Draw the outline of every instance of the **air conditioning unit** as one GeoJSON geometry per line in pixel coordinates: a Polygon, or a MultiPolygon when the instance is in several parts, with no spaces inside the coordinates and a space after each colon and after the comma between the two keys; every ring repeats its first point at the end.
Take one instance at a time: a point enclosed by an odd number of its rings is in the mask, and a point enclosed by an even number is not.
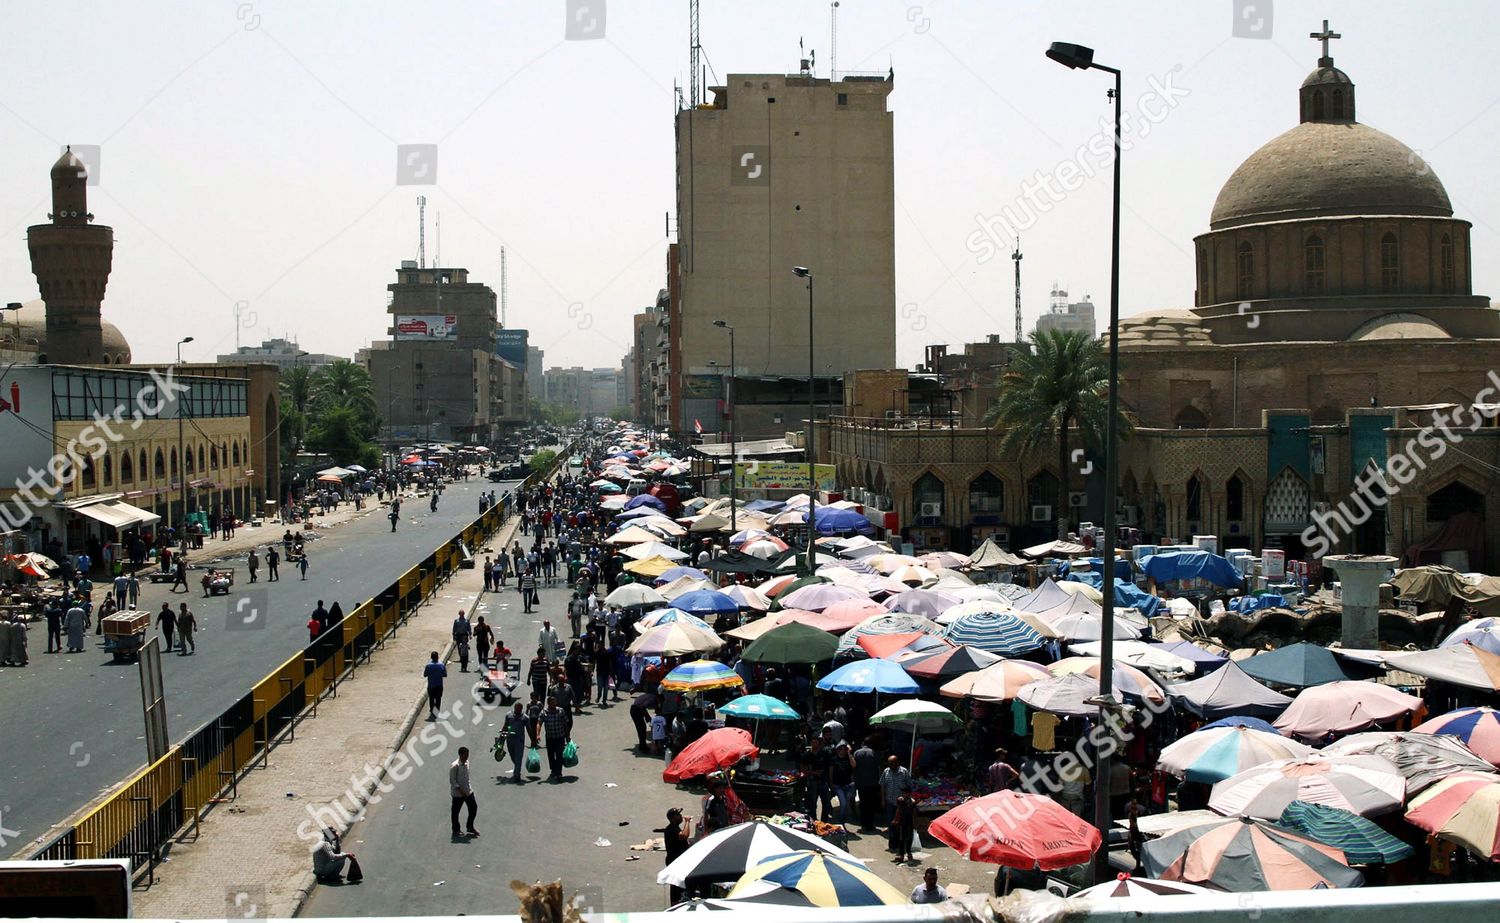
{"type": "Polygon", "coordinates": [[[924,502],[919,505],[919,516],[922,518],[941,518],[942,514],[942,504],[939,502],[924,502]]]}
{"type": "Polygon", "coordinates": [[[1031,520],[1035,522],[1050,522],[1053,518],[1053,510],[1051,505],[1033,505],[1031,508],[1031,520]]]}
{"type": "Polygon", "coordinates": [[[1087,505],[1087,493],[1082,491],[1069,492],[1068,498],[1070,507],[1079,508],[1083,507],[1087,505]]]}

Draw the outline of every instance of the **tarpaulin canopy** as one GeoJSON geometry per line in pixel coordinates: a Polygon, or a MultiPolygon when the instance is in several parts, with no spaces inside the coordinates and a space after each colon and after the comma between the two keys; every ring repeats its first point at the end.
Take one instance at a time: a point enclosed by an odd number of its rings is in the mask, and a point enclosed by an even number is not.
{"type": "Polygon", "coordinates": [[[1266,683],[1296,687],[1308,687],[1326,683],[1351,679],[1330,651],[1318,645],[1302,642],[1251,657],[1239,662],[1239,666],[1251,677],[1266,683]]]}
{"type": "Polygon", "coordinates": [[[1148,557],[1142,568],[1144,575],[1159,584],[1165,581],[1200,578],[1222,587],[1238,586],[1244,579],[1242,574],[1224,557],[1202,550],[1157,553],[1148,557]]]}
{"type": "Polygon", "coordinates": [[[1461,575],[1452,568],[1440,565],[1428,565],[1398,570],[1388,582],[1395,588],[1397,597],[1420,604],[1425,608],[1440,608],[1446,605],[1453,595],[1461,594],[1466,585],[1461,575]]]}
{"type": "MultiPolygon", "coordinates": [[[[1135,608],[1148,618],[1155,616],[1164,604],[1160,598],[1143,590],[1132,583],[1118,577],[1114,579],[1115,589],[1114,599],[1116,606],[1135,608]]],[[[1095,572],[1083,572],[1068,575],[1064,580],[1082,583],[1094,587],[1102,586],[1102,576],[1095,572]]]]}
{"type": "Polygon", "coordinates": [[[1292,702],[1291,697],[1276,692],[1259,683],[1242,669],[1239,663],[1230,662],[1214,672],[1192,681],[1169,685],[1167,692],[1183,701],[1191,711],[1210,721],[1234,715],[1248,715],[1265,719],[1271,719],[1281,714],[1292,702]]]}
{"type": "Polygon", "coordinates": [[[1433,650],[1396,654],[1387,658],[1387,663],[1392,667],[1426,677],[1491,692],[1500,691],[1500,656],[1472,643],[1441,647],[1433,650]]]}
{"type": "Polygon", "coordinates": [[[1027,560],[1002,549],[991,539],[986,539],[970,556],[969,567],[975,569],[995,569],[1025,565],[1027,560]]]}

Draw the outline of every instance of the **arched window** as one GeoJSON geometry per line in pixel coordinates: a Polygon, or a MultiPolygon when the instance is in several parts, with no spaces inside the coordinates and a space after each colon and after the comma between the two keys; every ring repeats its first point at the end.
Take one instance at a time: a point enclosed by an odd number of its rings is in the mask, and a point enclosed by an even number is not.
{"type": "Polygon", "coordinates": [[[177,449],[173,448],[170,453],[170,476],[174,479],[178,478],[179,474],[179,459],[177,449]]]}
{"type": "Polygon", "coordinates": [[[1206,246],[1198,248],[1198,286],[1201,297],[1206,302],[1212,299],[1208,289],[1209,284],[1208,271],[1208,251],[1206,246]]]}
{"type": "Polygon", "coordinates": [[[1244,481],[1239,475],[1235,475],[1227,482],[1225,499],[1226,513],[1228,520],[1235,522],[1240,522],[1246,519],[1245,512],[1246,486],[1244,481]]]}
{"type": "Polygon", "coordinates": [[[203,446],[200,444],[197,448],[197,467],[200,473],[208,471],[204,464],[205,458],[203,446]]]}
{"type": "Polygon", "coordinates": [[[1344,93],[1342,89],[1335,88],[1332,93],[1332,118],[1337,119],[1342,119],[1345,117],[1344,112],[1344,93]]]}
{"type": "Polygon", "coordinates": [[[195,471],[194,456],[194,452],[191,446],[185,448],[183,459],[185,474],[192,475],[195,471]]]}
{"type": "Polygon", "coordinates": [[[114,482],[113,461],[112,455],[107,452],[102,455],[102,482],[105,487],[113,486],[114,482]]]}
{"type": "Polygon", "coordinates": [[[1253,293],[1254,271],[1254,254],[1252,245],[1248,242],[1241,242],[1237,248],[1237,297],[1243,300],[1249,299],[1253,293]]]}
{"type": "Polygon", "coordinates": [[[94,460],[91,456],[85,456],[82,460],[82,464],[80,472],[80,487],[85,490],[94,488],[96,485],[96,478],[94,460]]]}
{"type": "Polygon", "coordinates": [[[912,492],[915,520],[933,522],[939,521],[943,515],[943,504],[945,489],[942,481],[929,472],[918,479],[913,485],[912,492]]]}
{"type": "Polygon", "coordinates": [[[1397,291],[1400,286],[1400,259],[1399,244],[1395,234],[1388,232],[1381,238],[1380,249],[1381,284],[1383,291],[1397,291]]]}
{"type": "Polygon", "coordinates": [[[1440,266],[1441,286],[1443,293],[1452,294],[1456,289],[1455,256],[1453,242],[1450,235],[1444,234],[1440,241],[1440,266]]]}
{"type": "Polygon", "coordinates": [[[1322,91],[1315,91],[1312,97],[1313,117],[1314,120],[1320,120],[1324,118],[1325,112],[1324,100],[1322,91]]]}
{"type": "Polygon", "coordinates": [[[131,484],[134,480],[134,466],[131,453],[128,450],[122,453],[120,468],[120,480],[122,484],[131,484]]]}
{"type": "Polygon", "coordinates": [[[1322,292],[1325,287],[1325,254],[1324,243],[1320,235],[1312,235],[1306,239],[1304,246],[1304,278],[1305,290],[1309,292],[1322,292]]]}
{"type": "Polygon", "coordinates": [[[154,476],[157,478],[164,478],[166,474],[165,463],[165,457],[162,450],[158,449],[155,454],[154,465],[154,476]]]}
{"type": "Polygon", "coordinates": [[[220,461],[218,448],[216,445],[210,447],[210,451],[209,456],[211,469],[217,470],[220,466],[220,461]]]}
{"type": "Polygon", "coordinates": [[[1201,480],[1195,475],[1187,482],[1186,499],[1186,512],[1188,520],[1200,528],[1203,511],[1204,492],[1201,480]]]}
{"type": "Polygon", "coordinates": [[[1178,412],[1173,421],[1177,429],[1196,429],[1207,428],[1209,424],[1206,414],[1195,406],[1189,405],[1178,412]]]}
{"type": "Polygon", "coordinates": [[[969,506],[972,514],[1001,514],[1004,509],[1004,484],[998,477],[989,472],[985,472],[969,483],[969,506]]]}
{"type": "Polygon", "coordinates": [[[232,443],[232,464],[237,467],[240,463],[240,455],[239,442],[232,443]]]}
{"type": "MultiPolygon", "coordinates": [[[[1028,504],[1034,508],[1040,506],[1052,506],[1058,499],[1058,493],[1059,483],[1057,477],[1047,471],[1042,471],[1027,481],[1027,496],[1028,504]]],[[[1063,514],[1055,509],[1049,519],[1057,518],[1063,514]]]]}

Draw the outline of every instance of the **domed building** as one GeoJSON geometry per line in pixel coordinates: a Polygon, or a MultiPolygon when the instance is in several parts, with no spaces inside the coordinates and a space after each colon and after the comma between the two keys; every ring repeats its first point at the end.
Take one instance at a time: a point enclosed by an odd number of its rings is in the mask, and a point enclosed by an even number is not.
{"type": "MultiPolygon", "coordinates": [[[[0,326],[0,345],[26,356],[28,362],[38,356],[51,360],[47,345],[46,305],[40,298],[22,303],[18,311],[14,309],[7,311],[0,326]]],[[[130,345],[118,328],[108,321],[101,321],[103,349],[97,364],[104,365],[125,365],[133,361],[130,345]]]]}
{"type": "Polygon", "coordinates": [[[1195,238],[1195,306],[1121,319],[1121,399],[1139,422],[1138,434],[1122,452],[1120,489],[1126,516],[1148,536],[1218,535],[1223,546],[1285,546],[1290,557],[1299,556],[1308,537],[1324,534],[1338,550],[1389,553],[1477,568],[1495,564],[1500,512],[1489,499],[1500,465],[1494,420],[1473,405],[1500,405],[1491,373],[1500,358],[1500,313],[1486,296],[1473,294],[1469,222],[1455,215],[1445,185],[1418,153],[1391,136],[1357,121],[1356,85],[1326,52],[1298,90],[1299,124],[1259,148],[1232,172],[1213,205],[1207,232],[1195,238]],[[1400,454],[1409,455],[1413,477],[1383,502],[1382,471],[1400,454]],[[1454,439],[1443,434],[1429,447],[1414,443],[1439,414],[1460,415],[1454,439]]]}

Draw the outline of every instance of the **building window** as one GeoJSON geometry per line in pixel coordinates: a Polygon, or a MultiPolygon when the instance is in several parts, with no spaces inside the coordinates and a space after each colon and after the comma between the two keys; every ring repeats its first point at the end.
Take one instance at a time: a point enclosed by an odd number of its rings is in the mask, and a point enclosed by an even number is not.
{"type": "Polygon", "coordinates": [[[208,471],[204,464],[205,457],[202,445],[200,444],[197,449],[197,467],[200,473],[208,471]]]}
{"type": "Polygon", "coordinates": [[[1242,300],[1250,299],[1253,290],[1254,272],[1254,254],[1252,245],[1248,242],[1241,242],[1237,249],[1237,297],[1242,300]]]}
{"type": "Polygon", "coordinates": [[[1344,93],[1342,89],[1335,89],[1332,94],[1332,118],[1337,120],[1345,118],[1344,111],[1344,93]]]}
{"type": "Polygon", "coordinates": [[[1320,120],[1324,118],[1325,112],[1324,99],[1321,91],[1315,91],[1312,97],[1313,120],[1320,120]]]}
{"type": "MultiPolygon", "coordinates": [[[[139,476],[142,481],[148,480],[148,474],[147,455],[144,449],[139,451],[137,469],[139,472],[139,476]]],[[[161,464],[158,461],[158,466],[161,464]]]]}
{"type": "Polygon", "coordinates": [[[1398,290],[1400,286],[1400,260],[1399,245],[1395,235],[1388,232],[1382,237],[1380,247],[1381,285],[1383,290],[1390,292],[1398,290]]]}
{"type": "Polygon", "coordinates": [[[96,485],[95,467],[93,458],[87,456],[82,459],[82,465],[80,471],[80,487],[85,490],[94,488],[96,485]]]}
{"type": "Polygon", "coordinates": [[[209,454],[210,465],[211,469],[217,470],[220,466],[219,454],[217,446],[211,446],[209,454]]]}
{"type": "Polygon", "coordinates": [[[912,490],[915,520],[939,520],[943,515],[944,486],[942,481],[929,472],[925,474],[914,483],[912,490]]]}
{"type": "Polygon", "coordinates": [[[1204,293],[1203,297],[1206,302],[1210,296],[1207,292],[1208,282],[1208,257],[1207,246],[1200,248],[1198,254],[1198,279],[1200,292],[1204,293]]]}
{"type": "Polygon", "coordinates": [[[1309,292],[1322,292],[1325,287],[1325,254],[1324,243],[1320,235],[1311,235],[1304,243],[1304,271],[1305,289],[1309,292]]]}
{"type": "Polygon", "coordinates": [[[134,480],[134,468],[131,454],[128,450],[122,453],[120,468],[120,480],[121,484],[131,484],[134,480]]]}
{"type": "Polygon", "coordinates": [[[105,453],[102,457],[102,467],[103,477],[102,482],[105,487],[113,486],[114,481],[113,472],[113,462],[112,455],[105,453]]]}
{"type": "Polygon", "coordinates": [[[1187,482],[1186,501],[1186,512],[1189,522],[1201,526],[1203,502],[1203,494],[1202,483],[1198,477],[1194,476],[1187,482]]]}
{"type": "Polygon", "coordinates": [[[237,468],[240,464],[240,448],[238,443],[232,443],[232,465],[237,468]]]}
{"type": "Polygon", "coordinates": [[[969,506],[972,514],[1001,514],[1004,509],[1004,483],[991,472],[985,472],[971,482],[969,486],[969,506]]]}
{"type": "Polygon", "coordinates": [[[162,449],[157,449],[155,456],[154,473],[156,478],[163,478],[166,476],[165,457],[162,449]]]}
{"type": "Polygon", "coordinates": [[[839,93],[837,96],[837,105],[842,106],[846,106],[848,103],[848,93],[839,93]]]}
{"type": "Polygon", "coordinates": [[[174,479],[178,478],[179,474],[179,458],[177,450],[173,448],[170,453],[170,476],[174,479]]]}
{"type": "Polygon", "coordinates": [[[1245,485],[1243,479],[1237,475],[1230,479],[1226,486],[1226,514],[1229,521],[1236,522],[1244,521],[1246,518],[1244,514],[1245,498],[1245,485]]]}
{"type": "Polygon", "coordinates": [[[1456,278],[1454,246],[1450,235],[1444,233],[1440,242],[1440,269],[1442,292],[1452,294],[1456,289],[1456,278]]]}
{"type": "Polygon", "coordinates": [[[183,461],[185,474],[190,475],[195,472],[194,453],[192,447],[187,447],[184,452],[183,461]]]}

